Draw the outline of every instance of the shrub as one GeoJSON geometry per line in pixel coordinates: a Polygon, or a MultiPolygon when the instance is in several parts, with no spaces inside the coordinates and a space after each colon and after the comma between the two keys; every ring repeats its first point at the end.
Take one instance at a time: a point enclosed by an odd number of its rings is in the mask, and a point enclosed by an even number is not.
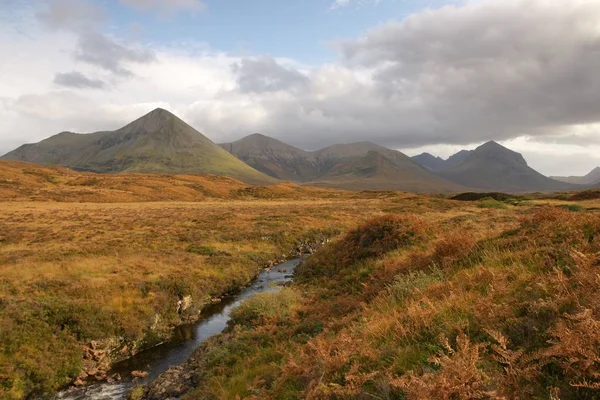
{"type": "Polygon", "coordinates": [[[215,248],[208,246],[192,244],[187,247],[186,251],[190,253],[201,255],[213,257],[214,256],[232,256],[229,253],[215,249],[215,248]]]}
{"type": "Polygon", "coordinates": [[[563,204],[558,206],[558,207],[565,209],[569,211],[576,212],[584,211],[585,209],[585,208],[579,205],[575,204],[563,204]]]}
{"type": "Polygon", "coordinates": [[[428,235],[428,228],[420,218],[410,215],[386,215],[372,219],[350,231],[340,240],[333,243],[318,251],[296,270],[298,280],[314,277],[330,277],[351,266],[356,266],[359,262],[369,259],[381,257],[387,253],[397,249],[410,247],[425,240],[428,235]]]}
{"type": "Polygon", "coordinates": [[[424,238],[426,234],[426,230],[422,221],[418,218],[410,215],[406,216],[387,215],[381,217],[375,218],[369,221],[360,227],[349,232],[343,241],[350,261],[382,256],[391,251],[403,247],[408,247],[413,245],[424,238]]]}
{"type": "Polygon", "coordinates": [[[492,198],[487,198],[480,200],[477,205],[477,207],[481,208],[498,209],[504,209],[508,208],[507,205],[499,201],[492,198]]]}

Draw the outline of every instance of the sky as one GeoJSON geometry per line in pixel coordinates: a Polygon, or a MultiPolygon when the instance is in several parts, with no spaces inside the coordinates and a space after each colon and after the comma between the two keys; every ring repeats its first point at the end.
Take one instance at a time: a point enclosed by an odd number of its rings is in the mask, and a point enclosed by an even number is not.
{"type": "Polygon", "coordinates": [[[36,142],[62,131],[89,132],[117,129],[157,107],[168,109],[216,142],[228,142],[258,132],[311,151],[336,143],[370,141],[414,155],[425,151],[444,157],[493,139],[524,155],[532,167],[548,175],[584,175],[600,163],[600,1],[592,0],[75,0],[0,0],[0,155],[24,143],[36,142]]]}

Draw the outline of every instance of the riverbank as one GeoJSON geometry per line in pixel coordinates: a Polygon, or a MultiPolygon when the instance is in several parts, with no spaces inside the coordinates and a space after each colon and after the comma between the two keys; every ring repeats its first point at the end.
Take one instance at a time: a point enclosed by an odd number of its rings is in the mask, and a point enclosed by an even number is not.
{"type": "Polygon", "coordinates": [[[252,284],[235,294],[227,297],[220,303],[203,312],[201,317],[197,323],[181,326],[176,331],[175,340],[163,344],[141,352],[132,358],[118,364],[111,370],[109,374],[119,374],[125,377],[129,377],[133,371],[143,371],[144,376],[133,379],[129,378],[119,382],[101,382],[85,387],[71,388],[58,394],[56,400],[79,400],[95,398],[101,398],[105,400],[117,400],[124,399],[138,385],[149,383],[164,375],[165,371],[170,371],[186,361],[203,342],[223,331],[226,327],[232,311],[244,301],[260,293],[267,293],[279,290],[285,284],[291,281],[295,268],[299,263],[301,259],[294,259],[275,266],[260,273],[252,284]]]}
{"type": "Polygon", "coordinates": [[[329,238],[372,215],[393,207],[422,208],[422,201],[409,200],[401,206],[398,201],[407,195],[366,193],[349,201],[345,199],[219,201],[194,203],[169,202],[161,203],[78,203],[16,202],[2,203],[0,207],[0,266],[0,316],[4,332],[0,336],[0,398],[19,399],[31,394],[41,397],[51,396],[57,389],[75,380],[83,369],[93,373],[94,380],[99,372],[86,354],[113,363],[169,339],[173,327],[194,318],[202,308],[222,295],[245,285],[271,260],[282,259],[290,249],[329,238]],[[107,349],[106,342],[115,339],[114,344],[107,349]]]}

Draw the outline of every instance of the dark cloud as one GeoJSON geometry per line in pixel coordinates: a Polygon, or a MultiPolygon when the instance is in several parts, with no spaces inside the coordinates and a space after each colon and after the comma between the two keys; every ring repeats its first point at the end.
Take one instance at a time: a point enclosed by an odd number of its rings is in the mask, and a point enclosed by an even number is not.
{"type": "Polygon", "coordinates": [[[572,133],[580,125],[600,122],[600,29],[600,2],[581,0],[486,0],[422,11],[399,21],[385,24],[356,39],[337,44],[342,58],[340,66],[326,65],[313,69],[307,77],[268,58],[244,60],[235,67],[241,92],[262,94],[258,100],[266,116],[254,120],[250,130],[270,132],[304,147],[316,147],[339,141],[372,140],[388,146],[404,148],[440,143],[465,144],[494,140],[503,140],[525,135],[554,141],[558,134],[566,140],[592,140],[597,133],[572,133]],[[280,96],[281,92],[289,92],[288,98],[280,96]]]}
{"type": "Polygon", "coordinates": [[[155,54],[151,51],[147,49],[138,47],[128,47],[105,35],[98,32],[85,32],[80,35],[77,46],[76,55],[76,59],[99,67],[118,75],[123,76],[130,76],[133,74],[124,66],[128,63],[148,63],[155,60],[155,54]]]}
{"type": "Polygon", "coordinates": [[[457,7],[450,6],[413,15],[400,22],[391,23],[371,31],[357,40],[342,43],[340,47],[345,61],[353,68],[365,68],[373,71],[372,94],[381,100],[387,109],[396,115],[394,129],[388,134],[398,136],[398,142],[426,144],[442,141],[446,143],[464,143],[492,139],[505,139],[523,134],[542,135],[553,133],[558,125],[564,130],[565,126],[599,121],[600,79],[600,32],[597,27],[600,16],[600,3],[575,0],[568,2],[552,0],[491,0],[457,7]],[[405,120],[420,120],[421,126],[414,127],[405,120]]]}
{"type": "Polygon", "coordinates": [[[308,78],[297,70],[280,65],[276,60],[268,56],[263,56],[255,58],[246,58],[232,65],[232,69],[237,75],[237,82],[242,93],[259,93],[296,90],[305,86],[308,82],[308,78]]]}
{"type": "Polygon", "coordinates": [[[89,88],[100,89],[105,87],[107,85],[102,80],[92,79],[89,78],[80,72],[74,71],[67,73],[57,73],[54,78],[54,83],[58,85],[67,87],[76,88],[89,88]]]}

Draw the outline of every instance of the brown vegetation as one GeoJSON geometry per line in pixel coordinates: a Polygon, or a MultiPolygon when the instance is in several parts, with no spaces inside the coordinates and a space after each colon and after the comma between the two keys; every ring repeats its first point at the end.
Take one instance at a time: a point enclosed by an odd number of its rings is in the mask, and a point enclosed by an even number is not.
{"type": "Polygon", "coordinates": [[[512,214],[514,210],[488,210],[469,221],[454,218],[434,221],[428,218],[387,216],[371,220],[320,251],[301,267],[295,288],[302,296],[284,317],[263,320],[252,325],[238,324],[233,332],[220,339],[218,347],[206,346],[203,360],[196,365],[195,373],[200,386],[187,398],[283,398],[336,399],[340,398],[475,399],[598,399],[600,387],[600,276],[598,271],[600,248],[600,216],[589,212],[575,212],[555,207],[543,207],[529,216],[509,221],[497,217],[512,214]],[[429,233],[410,243],[388,239],[402,236],[402,232],[388,227],[410,226],[405,220],[420,220],[429,233]],[[367,237],[375,249],[365,258],[342,258],[342,249],[347,248],[351,254],[357,238],[367,237]]]}

